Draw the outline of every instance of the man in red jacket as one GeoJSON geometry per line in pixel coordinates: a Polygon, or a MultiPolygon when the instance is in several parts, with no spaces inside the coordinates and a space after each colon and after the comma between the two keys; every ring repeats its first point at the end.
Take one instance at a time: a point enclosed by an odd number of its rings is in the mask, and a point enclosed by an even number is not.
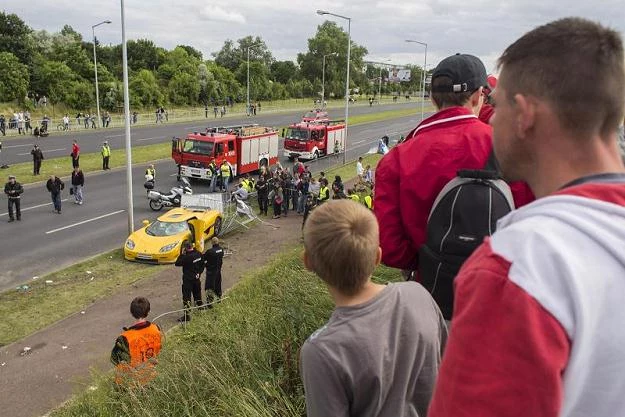
{"type": "MultiPolygon", "coordinates": [[[[492,149],[492,128],[476,118],[483,103],[483,88],[487,83],[486,71],[482,62],[474,55],[458,54],[449,57],[440,62],[432,76],[432,99],[439,112],[423,121],[407,136],[405,141],[391,150],[380,162],[376,171],[376,193],[374,210],[380,226],[380,238],[384,264],[405,270],[416,271],[418,267],[418,250],[425,242],[428,217],[436,197],[446,184],[456,176],[458,170],[463,169],[475,170],[484,168],[492,149]]],[[[516,207],[533,200],[533,196],[525,184],[512,184],[512,189],[516,207]]]]}
{"type": "Polygon", "coordinates": [[[491,95],[496,87],[497,83],[497,78],[493,75],[489,75],[487,78],[487,85],[484,89],[484,103],[479,113],[478,118],[485,123],[489,124],[491,118],[494,113],[494,109],[493,100],[491,95]]]}
{"type": "Polygon", "coordinates": [[[456,278],[453,323],[428,417],[606,417],[625,416],[625,376],[623,311],[625,299],[625,169],[617,146],[617,130],[625,112],[625,53],[620,33],[581,18],[566,18],[534,29],[509,46],[499,60],[501,71],[495,96],[496,110],[493,120],[495,152],[506,177],[527,182],[540,200],[501,218],[496,232],[481,245],[465,263],[456,278]]]}

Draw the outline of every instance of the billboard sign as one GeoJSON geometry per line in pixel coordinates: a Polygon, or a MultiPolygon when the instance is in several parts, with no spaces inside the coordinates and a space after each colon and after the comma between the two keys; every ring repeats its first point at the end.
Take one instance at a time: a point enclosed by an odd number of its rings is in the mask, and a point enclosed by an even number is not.
{"type": "Polygon", "coordinates": [[[388,82],[394,83],[399,82],[410,82],[411,78],[411,69],[405,69],[393,67],[389,72],[388,82]]]}

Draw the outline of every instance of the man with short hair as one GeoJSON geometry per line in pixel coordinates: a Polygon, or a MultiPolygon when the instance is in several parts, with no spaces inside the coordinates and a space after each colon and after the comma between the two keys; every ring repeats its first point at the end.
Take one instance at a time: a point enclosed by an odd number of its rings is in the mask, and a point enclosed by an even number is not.
{"type": "Polygon", "coordinates": [[[421,285],[411,282],[382,285],[371,282],[371,276],[381,259],[378,225],[374,216],[362,205],[346,200],[336,200],[324,204],[312,211],[304,226],[304,263],[307,268],[317,274],[327,287],[336,307],[327,324],[311,335],[301,348],[300,369],[305,391],[307,413],[308,417],[345,416],[425,416],[434,386],[446,337],[446,328],[441,314],[428,292],[421,285]]]}
{"type": "Polygon", "coordinates": [[[80,147],[77,142],[77,140],[73,140],[72,149],[72,151],[70,155],[72,159],[72,167],[75,168],[79,166],[80,151],[80,147]]]}
{"type": "Polygon", "coordinates": [[[83,198],[84,176],[83,171],[77,165],[71,175],[72,193],[75,200],[75,204],[82,205],[83,203],[83,198]]]}
{"type": "Polygon", "coordinates": [[[101,152],[103,164],[103,170],[109,170],[109,161],[111,153],[111,150],[108,141],[104,141],[102,147],[101,152]]]}
{"type": "Polygon", "coordinates": [[[129,327],[124,327],[123,332],[117,339],[111,354],[110,360],[116,367],[116,375],[115,379],[117,383],[131,383],[146,384],[156,376],[154,367],[157,363],[156,357],[160,352],[162,344],[162,335],[159,326],[146,320],[150,310],[149,300],[143,297],[135,297],[131,303],[130,308],[131,315],[136,319],[135,323],[129,327]]]}
{"type": "Polygon", "coordinates": [[[8,181],[4,187],[4,192],[7,196],[8,200],[8,210],[9,218],[8,222],[12,222],[16,219],[21,222],[21,212],[20,205],[21,195],[24,191],[22,185],[16,181],[16,177],[13,175],[8,175],[8,181]],[[14,213],[13,209],[15,206],[15,213],[16,217],[14,217],[14,213]]]}
{"type": "Polygon", "coordinates": [[[578,416],[609,417],[625,415],[625,402],[621,394],[625,385],[625,363],[622,359],[625,333],[622,323],[625,288],[625,221],[625,169],[617,146],[617,129],[625,114],[625,56],[620,33],[584,19],[567,18],[531,30],[507,48],[499,60],[500,76],[494,95],[496,107],[493,123],[495,154],[507,179],[527,181],[539,200],[500,219],[497,231],[473,253],[455,280],[456,303],[454,307],[453,327],[428,417],[503,416],[573,417],[578,416]]]}
{"type": "Polygon", "coordinates": [[[64,184],[62,180],[55,175],[51,175],[49,179],[46,184],[46,189],[50,192],[53,205],[54,209],[56,213],[61,214],[61,192],[64,188],[64,184]]]}
{"type": "Polygon", "coordinates": [[[196,251],[192,242],[185,241],[183,245],[183,251],[176,261],[175,266],[182,267],[183,271],[182,284],[182,294],[184,309],[185,307],[184,315],[177,320],[181,322],[191,321],[191,316],[189,310],[191,306],[191,296],[197,306],[202,306],[201,285],[200,276],[204,269],[204,263],[201,252],[196,251]]]}
{"type": "Polygon", "coordinates": [[[35,176],[40,174],[41,165],[44,158],[43,154],[41,150],[37,144],[36,143],[31,151],[31,155],[33,156],[33,175],[36,175],[35,176]]]}
{"type": "Polygon", "coordinates": [[[221,271],[223,263],[224,251],[220,244],[220,240],[216,237],[211,238],[212,247],[204,253],[203,258],[206,270],[205,290],[208,307],[211,309],[214,298],[220,299],[222,296],[222,278],[221,271]]]}
{"type": "Polygon", "coordinates": [[[362,165],[363,158],[361,157],[359,157],[356,165],[356,169],[357,177],[361,179],[364,173],[363,163],[362,165]]]}

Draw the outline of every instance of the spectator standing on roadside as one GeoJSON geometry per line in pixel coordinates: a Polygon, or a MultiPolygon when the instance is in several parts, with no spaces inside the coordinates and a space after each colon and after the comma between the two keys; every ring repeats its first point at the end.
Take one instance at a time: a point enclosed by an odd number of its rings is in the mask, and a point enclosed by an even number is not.
{"type": "Polygon", "coordinates": [[[8,181],[4,187],[4,192],[7,196],[8,202],[8,210],[9,218],[8,222],[12,222],[16,219],[21,222],[21,209],[20,205],[21,196],[24,190],[21,184],[16,181],[16,177],[13,175],[8,175],[8,181]],[[13,209],[15,206],[15,218],[13,209]]]}
{"type": "Polygon", "coordinates": [[[6,136],[6,120],[4,115],[2,114],[0,114],[0,134],[1,132],[3,136],[6,136]]]}
{"type": "Polygon", "coordinates": [[[255,187],[257,192],[257,196],[259,207],[259,215],[268,215],[268,197],[269,187],[264,175],[260,175],[255,187]]]}
{"type": "Polygon", "coordinates": [[[17,115],[17,124],[18,134],[25,134],[25,132],[23,128],[24,124],[23,113],[21,112],[20,111],[17,115]]]}
{"type": "Polygon", "coordinates": [[[184,309],[185,307],[184,315],[177,320],[181,322],[191,321],[189,309],[191,305],[192,296],[196,306],[202,306],[201,285],[201,274],[204,269],[204,261],[201,253],[194,249],[193,243],[186,241],[183,247],[183,253],[176,259],[175,266],[182,267],[183,272],[182,283],[182,294],[184,309]]]}
{"type": "Polygon", "coordinates": [[[64,131],[68,131],[70,127],[70,120],[68,115],[66,114],[63,118],[63,129],[64,131]]]}
{"type": "Polygon", "coordinates": [[[204,253],[203,258],[206,270],[206,279],[205,284],[206,302],[209,308],[213,306],[210,304],[214,301],[214,297],[221,300],[222,294],[222,277],[221,273],[223,262],[224,252],[223,248],[219,245],[220,241],[216,236],[211,239],[212,247],[204,253]]]}
{"type": "Polygon", "coordinates": [[[55,213],[61,214],[61,208],[62,204],[61,199],[61,192],[64,188],[64,184],[62,180],[54,175],[51,175],[49,180],[47,181],[46,186],[47,190],[50,192],[53,205],[55,213]]]}
{"type": "Polygon", "coordinates": [[[375,217],[360,204],[345,200],[327,202],[313,211],[304,226],[304,264],[325,283],[336,307],[327,324],[311,335],[301,348],[300,369],[305,392],[306,410],[308,417],[349,416],[426,416],[446,339],[446,328],[441,314],[430,295],[422,286],[412,282],[394,283],[383,285],[372,282],[371,277],[381,258],[378,227],[375,217]]]}
{"type": "Polygon", "coordinates": [[[274,185],[274,189],[271,194],[273,206],[273,210],[274,214],[273,219],[278,219],[281,215],[281,210],[283,202],[283,192],[282,188],[279,182],[274,185]]]}
{"type": "Polygon", "coordinates": [[[29,111],[25,111],[24,114],[24,123],[25,131],[28,132],[28,131],[32,132],[31,119],[31,115],[29,111]]]}
{"type": "Polygon", "coordinates": [[[75,200],[75,204],[82,205],[83,203],[83,195],[84,179],[84,175],[81,169],[77,165],[71,175],[72,193],[75,200]]]}
{"type": "Polygon", "coordinates": [[[90,115],[85,113],[83,121],[84,127],[85,129],[89,128],[90,115]]]}
{"type": "Polygon", "coordinates": [[[102,147],[101,152],[103,164],[103,170],[109,170],[109,161],[111,153],[111,150],[109,145],[107,141],[104,141],[102,147]]]}
{"type": "Polygon", "coordinates": [[[484,416],[609,417],[625,415],[625,402],[621,393],[625,383],[623,304],[625,289],[625,256],[622,249],[625,238],[625,171],[616,142],[617,128],[625,112],[625,56],[620,33],[581,18],[566,18],[535,28],[510,45],[499,59],[500,77],[495,93],[496,111],[492,120],[495,151],[503,173],[512,180],[526,180],[539,200],[500,219],[497,231],[477,249],[456,278],[453,325],[428,417],[484,416]]]}
{"type": "Polygon", "coordinates": [[[72,147],[72,151],[70,155],[72,159],[72,167],[75,168],[79,166],[80,150],[80,148],[76,140],[74,140],[73,143],[72,147]]]}
{"type": "Polygon", "coordinates": [[[30,153],[33,157],[33,175],[36,175],[35,176],[40,174],[41,165],[44,158],[43,154],[41,150],[37,144],[36,143],[30,153]]]}
{"type": "Polygon", "coordinates": [[[116,340],[110,359],[116,367],[115,379],[117,383],[134,384],[132,383],[146,384],[156,376],[154,368],[157,363],[157,357],[161,350],[162,344],[162,336],[160,328],[156,325],[146,320],[150,310],[150,304],[147,298],[137,297],[131,302],[130,312],[136,321],[132,326],[123,328],[123,332],[116,340]]]}
{"type": "Polygon", "coordinates": [[[362,163],[363,159],[362,157],[359,157],[356,166],[356,172],[357,176],[359,179],[363,177],[364,172],[363,165],[362,163]]]}

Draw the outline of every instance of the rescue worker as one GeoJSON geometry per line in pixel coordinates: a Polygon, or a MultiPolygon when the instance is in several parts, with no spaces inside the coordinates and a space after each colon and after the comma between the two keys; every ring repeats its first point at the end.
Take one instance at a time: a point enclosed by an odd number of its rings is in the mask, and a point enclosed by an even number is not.
{"type": "Polygon", "coordinates": [[[348,189],[348,196],[351,200],[355,202],[360,203],[360,198],[358,194],[352,189],[348,189]]]}
{"type": "Polygon", "coordinates": [[[204,268],[202,254],[194,249],[193,243],[189,242],[185,242],[182,253],[175,262],[175,266],[183,267],[182,288],[182,293],[183,303],[185,310],[184,315],[177,320],[181,322],[191,321],[191,317],[188,309],[191,307],[191,296],[198,307],[202,305],[201,286],[200,276],[204,268]]]}
{"type": "Polygon", "coordinates": [[[103,164],[103,170],[109,170],[109,161],[111,153],[111,151],[110,146],[109,146],[107,141],[104,141],[102,147],[101,152],[103,164]]]}
{"type": "Polygon", "coordinates": [[[150,164],[146,170],[145,175],[149,175],[151,176],[153,181],[155,181],[156,177],[156,172],[153,164],[150,164]]]}
{"type": "Polygon", "coordinates": [[[227,192],[229,186],[231,174],[230,169],[228,162],[224,159],[221,164],[220,167],[220,171],[222,179],[222,191],[223,191],[227,192]]]}
{"type": "Polygon", "coordinates": [[[217,171],[217,167],[214,159],[211,159],[210,164],[209,162],[208,168],[210,172],[211,177],[210,180],[209,191],[210,193],[214,193],[216,188],[216,184],[218,175],[217,171]]]}
{"type": "Polygon", "coordinates": [[[373,210],[373,197],[370,195],[366,195],[363,200],[365,205],[368,209],[373,210]]]}
{"type": "Polygon", "coordinates": [[[321,185],[319,191],[318,203],[322,203],[329,200],[330,198],[330,193],[329,191],[327,179],[323,178],[320,182],[321,185]]]}
{"type": "Polygon", "coordinates": [[[41,150],[37,144],[36,143],[31,151],[31,155],[33,156],[33,175],[39,175],[42,162],[44,158],[43,154],[41,150]]]}
{"type": "Polygon", "coordinates": [[[20,203],[21,195],[24,191],[22,185],[16,181],[16,177],[13,175],[9,175],[7,184],[5,182],[4,192],[8,198],[8,210],[9,218],[8,222],[13,222],[15,219],[14,215],[13,206],[15,206],[15,214],[18,221],[22,220],[21,219],[21,214],[20,203]]]}
{"type": "Polygon", "coordinates": [[[259,207],[259,215],[268,215],[268,198],[269,188],[265,176],[261,175],[256,183],[255,188],[257,192],[257,196],[259,207]]]}
{"type": "Polygon", "coordinates": [[[212,246],[211,249],[207,250],[203,256],[206,272],[205,290],[208,308],[212,308],[212,304],[214,295],[219,300],[222,296],[222,280],[221,271],[223,262],[224,252],[223,248],[219,245],[220,241],[216,236],[211,239],[212,246]]]}
{"type": "Polygon", "coordinates": [[[161,350],[162,342],[162,335],[159,326],[146,320],[150,310],[150,301],[143,297],[137,297],[131,302],[130,311],[136,321],[132,326],[123,328],[123,332],[116,340],[110,359],[116,367],[116,375],[115,379],[117,383],[128,382],[143,384],[147,383],[154,378],[156,374],[154,367],[157,363],[157,356],[161,350]]]}

